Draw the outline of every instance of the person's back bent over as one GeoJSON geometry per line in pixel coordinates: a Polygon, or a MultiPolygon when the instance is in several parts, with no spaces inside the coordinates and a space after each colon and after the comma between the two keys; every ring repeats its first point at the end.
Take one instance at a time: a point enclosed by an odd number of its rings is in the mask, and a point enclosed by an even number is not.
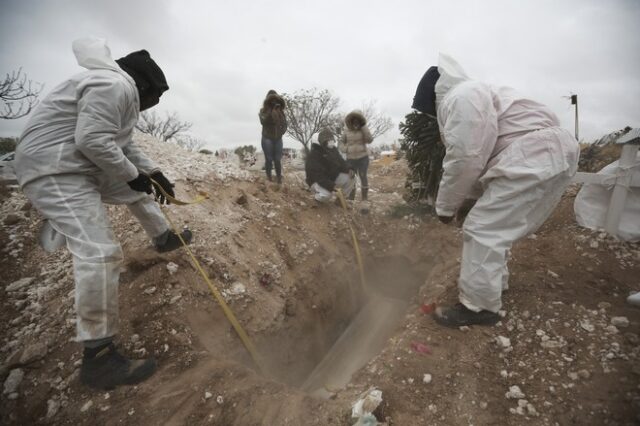
{"type": "Polygon", "coordinates": [[[443,162],[443,173],[436,201],[436,211],[442,222],[449,223],[466,199],[478,199],[463,224],[463,249],[459,282],[459,305],[438,310],[434,318],[440,324],[453,327],[475,324],[495,324],[500,318],[498,312],[502,306],[501,295],[508,284],[507,258],[509,250],[514,242],[538,229],[554,210],[577,168],[579,149],[577,141],[568,131],[559,127],[559,120],[548,108],[534,101],[522,97],[510,88],[490,86],[484,83],[470,80],[460,66],[451,58],[441,54],[439,66],[430,68],[421,81],[414,99],[414,108],[437,117],[446,152],[443,162]]]}

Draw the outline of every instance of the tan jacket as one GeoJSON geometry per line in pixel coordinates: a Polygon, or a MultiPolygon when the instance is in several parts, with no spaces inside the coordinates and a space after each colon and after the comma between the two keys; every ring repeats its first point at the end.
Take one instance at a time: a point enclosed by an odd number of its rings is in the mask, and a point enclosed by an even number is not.
{"type": "Polygon", "coordinates": [[[372,143],[373,138],[366,124],[366,120],[360,111],[354,110],[345,117],[345,127],[341,136],[339,144],[340,151],[346,154],[347,159],[353,160],[362,158],[368,156],[368,151],[366,145],[372,143]],[[359,120],[360,126],[356,125],[359,120]]]}

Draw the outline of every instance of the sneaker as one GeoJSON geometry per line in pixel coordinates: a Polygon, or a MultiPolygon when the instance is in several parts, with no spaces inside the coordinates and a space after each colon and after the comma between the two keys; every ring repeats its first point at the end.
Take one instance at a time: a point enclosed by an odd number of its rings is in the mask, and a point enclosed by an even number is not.
{"type": "MultiPolygon", "coordinates": [[[[162,236],[156,238],[155,245],[156,250],[160,253],[164,253],[172,251],[182,247],[182,243],[179,237],[172,230],[168,230],[166,234],[160,235],[162,236]]],[[[189,229],[184,229],[180,234],[182,238],[186,244],[190,244],[192,237],[192,233],[189,229]]]]}
{"type": "Polygon", "coordinates": [[[95,389],[110,390],[120,385],[130,385],[138,383],[150,377],[156,371],[156,363],[154,358],[138,360],[131,360],[120,354],[116,349],[114,344],[111,343],[106,346],[93,357],[83,359],[80,371],[80,380],[82,384],[95,389]]]}
{"type": "Polygon", "coordinates": [[[445,326],[455,328],[462,326],[477,325],[493,325],[502,319],[497,313],[495,313],[485,310],[479,312],[475,312],[467,308],[461,303],[454,305],[456,306],[445,308],[437,308],[435,313],[433,315],[434,320],[439,324],[445,326]]]}

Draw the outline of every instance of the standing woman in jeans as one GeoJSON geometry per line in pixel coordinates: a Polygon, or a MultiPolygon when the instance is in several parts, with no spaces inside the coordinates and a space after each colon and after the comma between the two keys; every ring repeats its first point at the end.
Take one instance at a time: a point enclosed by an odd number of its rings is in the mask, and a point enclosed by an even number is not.
{"type": "Polygon", "coordinates": [[[274,90],[269,90],[263,103],[263,107],[259,113],[260,122],[262,125],[262,137],[261,144],[265,158],[265,168],[268,180],[272,181],[272,168],[275,164],[276,180],[277,184],[281,184],[282,180],[281,162],[283,147],[282,137],[287,129],[287,121],[284,113],[285,103],[284,99],[274,90]]]}
{"type": "MultiPolygon", "coordinates": [[[[360,179],[361,187],[362,200],[367,202],[368,196],[368,184],[367,173],[369,162],[369,153],[366,145],[371,143],[373,139],[369,130],[366,124],[366,119],[360,110],[355,110],[346,115],[345,121],[345,128],[341,136],[341,140],[339,145],[340,151],[346,154],[348,165],[356,172],[360,179]]],[[[355,199],[355,188],[348,197],[352,200],[355,199]]]]}

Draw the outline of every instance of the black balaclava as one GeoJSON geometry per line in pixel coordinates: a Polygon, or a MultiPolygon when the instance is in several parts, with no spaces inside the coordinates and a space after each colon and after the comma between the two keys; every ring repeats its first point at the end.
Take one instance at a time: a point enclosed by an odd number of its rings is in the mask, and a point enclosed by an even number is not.
{"type": "Polygon", "coordinates": [[[161,69],[154,61],[146,50],[141,50],[132,53],[116,61],[121,68],[134,79],[139,93],[140,101],[140,111],[143,111],[154,106],[159,103],[161,94],[170,88],[161,69]]]}
{"type": "Polygon", "coordinates": [[[419,83],[413,101],[412,108],[424,113],[434,116],[436,116],[435,95],[435,85],[440,76],[437,66],[432,66],[425,73],[419,83]]]}

